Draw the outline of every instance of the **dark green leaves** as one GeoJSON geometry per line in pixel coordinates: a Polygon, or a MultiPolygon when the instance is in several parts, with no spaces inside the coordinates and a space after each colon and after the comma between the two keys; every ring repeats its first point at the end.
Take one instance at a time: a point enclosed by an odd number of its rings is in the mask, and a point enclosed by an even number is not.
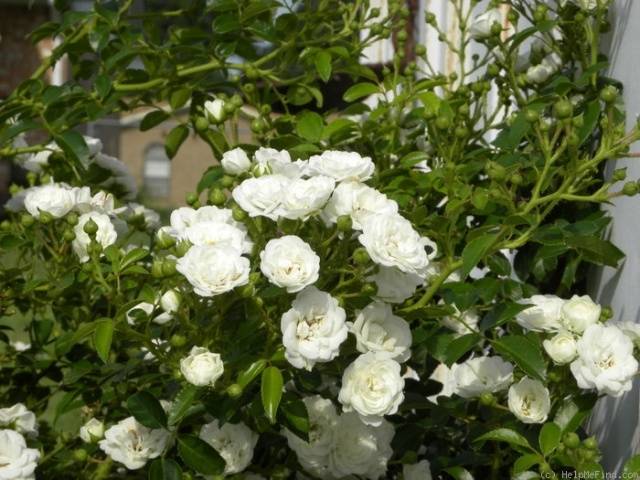
{"type": "Polygon", "coordinates": [[[370,83],[366,82],[362,82],[352,86],[344,93],[343,98],[346,102],[352,102],[360,98],[371,95],[380,91],[380,89],[377,85],[370,83]]]}
{"type": "Polygon", "coordinates": [[[556,424],[551,422],[543,425],[540,432],[539,437],[539,443],[541,451],[543,455],[547,456],[555,450],[558,445],[559,445],[562,433],[561,428],[556,424]]]}
{"type": "Polygon", "coordinates": [[[496,441],[508,443],[515,446],[531,449],[531,447],[527,439],[517,432],[511,429],[505,428],[499,428],[486,433],[475,439],[475,442],[496,441]]]}
{"type": "Polygon", "coordinates": [[[315,55],[314,60],[314,64],[317,72],[321,79],[326,83],[331,77],[332,70],[331,59],[331,54],[327,51],[320,51],[315,55]]]}
{"type": "Polygon", "coordinates": [[[527,337],[519,335],[508,335],[494,341],[493,345],[496,351],[508,357],[512,360],[526,373],[530,376],[540,380],[544,380],[546,374],[544,360],[539,345],[535,343],[527,337]]]}
{"type": "Polygon", "coordinates": [[[322,138],[323,124],[324,126],[323,118],[317,113],[309,111],[306,111],[297,117],[296,130],[299,136],[311,142],[317,142],[322,138]]]}
{"type": "Polygon", "coordinates": [[[107,363],[112,342],[114,329],[114,324],[112,319],[105,319],[98,322],[94,335],[94,340],[96,351],[103,362],[107,363]]]}
{"type": "Polygon", "coordinates": [[[140,131],[146,131],[158,125],[164,121],[169,118],[170,115],[166,112],[162,110],[155,110],[145,115],[140,124],[140,131]]]}
{"type": "Polygon", "coordinates": [[[198,395],[198,388],[193,385],[185,385],[176,396],[169,412],[168,421],[169,426],[175,425],[181,421],[187,413],[189,409],[198,395]]]}
{"type": "Polygon", "coordinates": [[[593,263],[616,267],[621,259],[624,258],[624,253],[609,241],[598,238],[594,236],[573,236],[566,239],[568,244],[577,251],[587,260],[593,263]]]}
{"type": "Polygon", "coordinates": [[[75,131],[70,130],[54,137],[56,142],[67,155],[80,161],[86,161],[89,156],[89,150],[82,135],[75,131]]]}
{"type": "Polygon", "coordinates": [[[461,269],[461,276],[464,278],[490,250],[498,237],[497,234],[486,234],[471,240],[465,247],[462,254],[463,265],[461,269]]]}
{"type": "Polygon", "coordinates": [[[623,471],[623,478],[637,478],[640,474],[640,455],[636,455],[628,459],[624,466],[623,471]]]}
{"type": "Polygon", "coordinates": [[[282,373],[280,371],[277,367],[270,366],[262,372],[261,387],[261,398],[265,414],[271,423],[275,423],[279,404],[282,397],[283,381],[282,373]]]}
{"type": "Polygon", "coordinates": [[[167,155],[170,159],[174,158],[183,142],[185,141],[188,135],[189,129],[184,125],[179,125],[174,127],[167,136],[165,142],[165,150],[167,155]]]}
{"type": "Polygon", "coordinates": [[[129,397],[127,401],[127,407],[131,414],[135,417],[137,421],[143,425],[154,429],[167,427],[167,416],[159,401],[150,393],[145,391],[141,391],[129,397]]]}
{"type": "Polygon", "coordinates": [[[148,480],[182,480],[182,470],[178,464],[173,460],[165,458],[158,458],[150,465],[148,480]]]}
{"type": "Polygon", "coordinates": [[[212,446],[195,436],[187,435],[178,438],[178,451],[180,456],[187,466],[202,474],[209,475],[217,475],[223,473],[225,466],[225,461],[212,446]]]}

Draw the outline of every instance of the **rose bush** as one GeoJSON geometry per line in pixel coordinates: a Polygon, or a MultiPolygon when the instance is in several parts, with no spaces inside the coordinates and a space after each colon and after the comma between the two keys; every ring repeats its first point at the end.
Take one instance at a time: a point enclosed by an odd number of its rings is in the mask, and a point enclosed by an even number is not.
{"type": "MultiPolygon", "coordinates": [[[[409,49],[406,26],[415,20],[406,6],[391,1],[386,15],[362,2],[274,2],[184,1],[174,10],[132,11],[130,2],[96,2],[92,11],[72,12],[59,0],[60,22],[45,24],[31,35],[36,40],[53,34],[61,39],[50,58],[0,106],[0,152],[28,171],[25,186],[13,185],[0,230],[1,333],[0,478],[221,478],[428,478],[481,479],[560,477],[567,472],[602,475],[597,442],[584,431],[584,423],[599,396],[623,396],[638,372],[638,327],[586,296],[584,279],[590,265],[618,265],[624,254],[602,237],[609,220],[598,204],[637,194],[639,187],[622,169],[603,179],[604,163],[627,156],[640,131],[636,125],[627,130],[618,82],[606,76],[606,57],[600,49],[608,2],[491,2],[485,10],[474,2],[452,1],[458,31],[446,33],[430,11],[424,20],[457,62],[455,71],[438,72],[421,44],[409,49]],[[76,128],[105,115],[146,108],[140,128],[145,131],[171,118],[176,124],[166,137],[166,155],[173,157],[189,134],[197,135],[211,147],[211,165],[186,202],[165,217],[135,202],[136,184],[124,163],[104,153],[102,141],[81,135],[76,128]],[[395,38],[394,60],[378,71],[358,63],[363,49],[379,38],[395,38]],[[61,86],[46,86],[41,77],[65,54],[71,60],[73,80],[61,86]],[[237,131],[241,117],[250,116],[253,143],[240,143],[237,131]]],[[[638,473],[637,458],[628,461],[626,472],[638,473]]]]}

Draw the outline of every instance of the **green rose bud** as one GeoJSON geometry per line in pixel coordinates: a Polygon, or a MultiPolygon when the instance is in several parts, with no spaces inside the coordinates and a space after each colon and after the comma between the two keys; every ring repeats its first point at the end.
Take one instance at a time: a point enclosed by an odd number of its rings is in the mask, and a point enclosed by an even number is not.
{"type": "Polygon", "coordinates": [[[237,94],[236,94],[231,97],[230,102],[237,108],[238,108],[242,107],[243,103],[243,100],[241,96],[237,94]]]}
{"type": "Polygon", "coordinates": [[[243,298],[250,298],[254,296],[255,294],[255,287],[253,284],[249,283],[238,288],[238,294],[243,298]]]}
{"type": "Polygon", "coordinates": [[[438,118],[437,116],[435,123],[437,128],[441,130],[444,130],[449,128],[451,124],[450,120],[448,117],[444,116],[439,116],[438,118]]]}
{"type": "Polygon", "coordinates": [[[625,180],[627,175],[627,171],[626,167],[624,168],[616,169],[612,175],[612,180],[616,182],[625,180]]]}
{"type": "Polygon", "coordinates": [[[75,449],[73,452],[73,458],[77,461],[82,462],[86,461],[88,457],[88,453],[85,449],[79,448],[80,449],[75,449]]]}
{"type": "Polygon", "coordinates": [[[601,308],[600,321],[604,322],[612,318],[614,313],[611,307],[609,306],[604,306],[601,308]]]}
{"type": "Polygon", "coordinates": [[[618,91],[614,86],[608,85],[610,86],[604,87],[600,93],[600,98],[606,103],[610,103],[608,104],[615,102],[618,96],[618,91]]]}
{"type": "Polygon", "coordinates": [[[199,197],[197,193],[193,192],[189,193],[188,193],[186,197],[186,202],[187,204],[192,206],[198,201],[199,197]]]}
{"type": "Polygon", "coordinates": [[[622,190],[623,194],[627,196],[633,196],[637,194],[639,190],[639,187],[637,183],[632,181],[628,181],[630,182],[625,183],[622,190]]]}
{"type": "Polygon", "coordinates": [[[161,278],[164,276],[162,270],[162,261],[158,260],[154,260],[152,264],[151,271],[152,276],[155,278],[161,278]]]}
{"type": "Polygon", "coordinates": [[[46,224],[51,223],[54,219],[54,218],[50,213],[45,211],[41,211],[39,216],[38,219],[41,223],[46,224]]]}
{"type": "Polygon", "coordinates": [[[161,249],[167,249],[172,247],[175,243],[175,239],[169,234],[164,230],[160,229],[157,233],[156,237],[157,241],[157,246],[161,249]]]}
{"type": "Polygon", "coordinates": [[[417,56],[422,56],[426,54],[426,47],[423,45],[421,44],[417,44],[415,48],[415,52],[417,56]]]}
{"type": "Polygon", "coordinates": [[[176,256],[180,257],[184,256],[191,247],[193,245],[187,240],[182,240],[176,244],[175,250],[176,252],[176,256]]]}
{"type": "Polygon", "coordinates": [[[176,273],[176,261],[172,259],[167,258],[162,261],[162,272],[164,276],[170,276],[176,273]]]}
{"type": "Polygon", "coordinates": [[[228,175],[224,175],[220,180],[220,184],[225,188],[231,188],[234,184],[234,178],[228,175]]]}
{"type": "Polygon", "coordinates": [[[575,433],[573,432],[569,432],[564,435],[563,440],[562,440],[565,446],[569,448],[577,448],[580,444],[580,440],[579,436],[575,433]]]}
{"type": "Polygon", "coordinates": [[[7,220],[3,220],[0,224],[0,228],[2,231],[6,231],[10,230],[11,226],[11,223],[7,220]]]}
{"type": "Polygon", "coordinates": [[[194,126],[196,130],[197,131],[201,133],[207,131],[209,127],[209,122],[207,118],[203,116],[202,116],[195,118],[194,126]]]}
{"type": "Polygon", "coordinates": [[[365,248],[361,247],[358,247],[354,252],[352,256],[356,264],[363,265],[367,264],[370,260],[370,257],[368,253],[365,248]]]}
{"type": "Polygon", "coordinates": [[[252,132],[258,134],[264,131],[266,127],[266,124],[262,118],[258,117],[251,121],[250,128],[252,132]]]}
{"type": "Polygon", "coordinates": [[[246,212],[236,205],[234,205],[231,210],[232,210],[232,215],[233,219],[239,222],[240,222],[244,221],[247,217],[247,216],[246,212]]]}
{"type": "Polygon", "coordinates": [[[94,220],[90,218],[83,226],[83,230],[86,234],[90,236],[94,236],[97,232],[99,227],[98,226],[94,220]]]}
{"type": "Polygon", "coordinates": [[[77,225],[78,221],[78,216],[75,212],[71,212],[67,214],[65,218],[66,222],[70,225],[73,226],[77,225]]]}
{"type": "Polygon", "coordinates": [[[243,392],[242,388],[239,384],[235,383],[226,388],[226,392],[229,397],[233,398],[237,398],[241,396],[243,392]]]}
{"type": "Polygon", "coordinates": [[[479,400],[481,405],[487,406],[491,406],[495,404],[496,403],[496,399],[494,395],[490,392],[485,392],[480,396],[479,400]]]}
{"type": "Polygon", "coordinates": [[[66,242],[70,242],[74,240],[76,237],[76,236],[75,232],[71,229],[66,229],[63,234],[63,238],[66,242]]]}
{"type": "Polygon", "coordinates": [[[560,100],[554,104],[553,109],[554,116],[559,119],[564,119],[572,116],[573,112],[573,106],[570,101],[566,100],[560,100]]]}
{"type": "Polygon", "coordinates": [[[525,112],[525,118],[528,122],[533,123],[537,122],[539,118],[539,112],[531,109],[527,109],[525,112]]]}
{"type": "Polygon", "coordinates": [[[365,296],[373,296],[377,294],[377,285],[373,283],[367,283],[363,285],[361,289],[361,293],[365,296]]]}
{"type": "Polygon", "coordinates": [[[219,189],[212,189],[209,194],[209,195],[208,199],[210,204],[217,206],[219,206],[223,205],[226,201],[226,195],[219,189]]]}
{"type": "Polygon", "coordinates": [[[187,344],[187,340],[185,336],[177,334],[175,334],[171,336],[170,341],[171,346],[178,348],[182,347],[187,344]]]}
{"type": "Polygon", "coordinates": [[[352,227],[352,220],[350,216],[348,215],[342,215],[337,218],[337,227],[338,231],[343,232],[347,232],[351,231],[352,227]]]}

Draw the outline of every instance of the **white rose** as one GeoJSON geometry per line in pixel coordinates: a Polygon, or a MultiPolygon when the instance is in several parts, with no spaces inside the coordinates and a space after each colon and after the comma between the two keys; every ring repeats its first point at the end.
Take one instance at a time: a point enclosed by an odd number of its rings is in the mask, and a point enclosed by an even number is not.
{"type": "Polygon", "coordinates": [[[632,381],[638,370],[638,363],[633,355],[633,342],[615,325],[592,324],[586,329],[583,335],[577,342],[578,358],[570,364],[570,368],[580,388],[585,389],[595,389],[600,393],[618,397],[632,388],[632,381]]]}
{"type": "Polygon", "coordinates": [[[502,26],[503,19],[499,8],[493,8],[478,16],[473,20],[469,27],[469,32],[472,38],[479,40],[489,37],[491,34],[492,27],[496,22],[502,26]]]}
{"type": "Polygon", "coordinates": [[[196,386],[213,386],[217,380],[221,377],[224,371],[224,366],[220,354],[210,352],[209,350],[203,347],[194,346],[187,357],[180,359],[180,370],[185,379],[190,383],[196,386]]]}
{"type": "Polygon", "coordinates": [[[172,211],[170,218],[170,227],[162,227],[175,239],[180,239],[184,236],[187,229],[200,223],[208,222],[223,223],[232,226],[241,231],[246,233],[246,227],[241,223],[233,220],[233,215],[231,210],[214,206],[203,206],[196,210],[189,207],[181,207],[172,211]]]}
{"type": "Polygon", "coordinates": [[[519,382],[510,386],[508,393],[508,406],[511,412],[521,421],[528,424],[545,422],[549,413],[551,407],[549,391],[541,382],[524,376],[519,382]]]}
{"type": "Polygon", "coordinates": [[[339,422],[339,418],[335,407],[331,401],[323,398],[318,395],[303,398],[308,413],[309,423],[309,442],[305,441],[289,430],[283,430],[289,446],[296,454],[298,460],[305,470],[319,478],[328,478],[329,456],[334,445],[334,432],[339,422]]]}
{"type": "Polygon", "coordinates": [[[558,331],[561,327],[560,319],[561,315],[561,309],[566,301],[554,295],[533,295],[532,297],[520,300],[520,303],[531,304],[531,306],[516,315],[516,320],[519,325],[528,330],[537,332],[548,331],[558,331]]]}
{"type": "Polygon", "coordinates": [[[395,433],[392,425],[384,419],[378,426],[365,425],[355,412],[341,414],[335,433],[335,443],[329,457],[329,470],[334,478],[343,478],[354,475],[373,480],[378,479],[386,474],[388,461],[393,453],[391,442],[395,433]]]}
{"type": "Polygon", "coordinates": [[[333,360],[339,353],[340,345],[347,339],[348,329],[345,323],[346,313],[339,305],[336,299],[312,286],[310,286],[299,292],[292,304],[292,308],[283,314],[281,320],[281,327],[286,358],[295,367],[311,370],[317,362],[323,363],[333,360]]]}
{"type": "Polygon", "coordinates": [[[171,314],[175,314],[178,310],[180,306],[181,302],[181,297],[177,290],[171,289],[165,292],[160,298],[160,306],[165,313],[171,314]]]}
{"type": "Polygon", "coordinates": [[[513,382],[513,366],[498,356],[490,357],[477,357],[468,360],[461,364],[452,366],[452,371],[455,381],[455,393],[464,398],[472,398],[481,396],[484,392],[497,392],[505,389],[513,382]]]}
{"type": "MultiPolygon", "coordinates": [[[[123,216],[127,219],[134,217],[140,217],[144,219],[144,223],[147,228],[154,230],[158,229],[160,225],[160,215],[155,211],[135,202],[130,202],[123,206],[113,211],[119,215],[123,216]]],[[[113,202],[113,198],[110,193],[108,195],[112,198],[104,200],[106,203],[113,202]]],[[[96,209],[96,195],[94,199],[93,209],[96,209]]],[[[105,213],[109,211],[108,207],[104,207],[105,213]]],[[[113,210],[113,205],[110,209],[113,210]]]]}
{"type": "Polygon", "coordinates": [[[245,424],[241,423],[236,424],[227,422],[221,428],[217,419],[210,423],[204,424],[201,428],[199,437],[213,447],[225,461],[224,475],[229,475],[241,472],[249,466],[253,457],[254,449],[258,439],[258,435],[248,428],[245,424]]]}
{"type": "Polygon", "coordinates": [[[335,182],[332,178],[323,176],[318,176],[307,179],[300,178],[292,180],[287,186],[281,207],[281,214],[284,218],[293,219],[301,219],[305,220],[311,215],[321,210],[324,206],[334,190],[335,182]]]}
{"type": "Polygon", "coordinates": [[[114,425],[105,431],[103,440],[99,441],[99,447],[113,460],[123,464],[128,470],[136,470],[144,467],[148,460],[159,457],[167,446],[172,434],[166,429],[150,429],[137,422],[134,417],[129,417],[114,425]]]}
{"type": "Polygon", "coordinates": [[[0,479],[5,480],[35,480],[35,470],[37,467],[37,463],[40,458],[40,453],[37,449],[27,448],[26,442],[23,436],[14,430],[0,430],[0,479]]]}
{"type": "Polygon", "coordinates": [[[31,347],[31,343],[18,340],[14,341],[10,341],[10,344],[13,349],[17,352],[23,352],[29,350],[31,347]]]}
{"type": "Polygon", "coordinates": [[[183,232],[179,235],[180,240],[187,240],[193,245],[226,246],[237,250],[239,254],[246,253],[250,253],[253,247],[253,243],[248,238],[246,231],[241,230],[230,224],[214,221],[201,221],[185,228],[183,232]]]}
{"type": "Polygon", "coordinates": [[[398,362],[378,353],[370,352],[361,355],[345,369],[342,379],[342,387],[337,398],[345,411],[355,410],[360,416],[364,423],[376,426],[381,424],[384,415],[391,415],[396,413],[404,398],[404,380],[401,375],[401,368],[398,362]]]}
{"type": "Polygon", "coordinates": [[[455,310],[453,315],[443,317],[441,320],[444,326],[454,331],[459,335],[463,335],[479,331],[478,330],[478,325],[480,318],[476,310],[472,308],[462,312],[458,309],[456,305],[451,305],[455,310]]]}
{"type": "Polygon", "coordinates": [[[89,261],[89,256],[87,252],[87,248],[91,242],[91,238],[84,231],[84,226],[89,220],[93,220],[97,224],[98,229],[95,235],[95,241],[105,248],[115,243],[117,239],[117,233],[108,215],[103,213],[90,212],[80,215],[78,222],[74,228],[75,238],[71,244],[80,262],[83,263],[89,261]]]}
{"type": "Polygon", "coordinates": [[[427,460],[423,460],[419,462],[411,465],[407,464],[403,465],[403,480],[432,480],[432,477],[430,469],[430,464],[427,460]]]}
{"type": "Polygon", "coordinates": [[[398,210],[398,206],[396,202],[387,198],[385,195],[373,188],[361,183],[353,181],[350,181],[341,183],[337,186],[322,213],[321,216],[327,225],[335,223],[340,216],[349,215],[352,220],[353,228],[357,230],[362,230],[362,225],[370,216],[378,214],[397,214],[398,210]]]}
{"type": "Polygon", "coordinates": [[[79,431],[79,435],[82,440],[87,443],[93,443],[103,438],[104,434],[104,423],[96,418],[92,418],[82,426],[79,431]]]}
{"type": "Polygon", "coordinates": [[[304,163],[296,162],[292,162],[291,158],[288,152],[284,150],[278,150],[271,148],[260,147],[254,154],[254,159],[256,163],[254,170],[258,175],[273,174],[282,175],[291,179],[299,178],[303,172],[303,167],[304,163]]]}
{"type": "Polygon", "coordinates": [[[396,267],[406,273],[410,273],[425,277],[430,260],[425,249],[425,245],[434,246],[428,239],[421,237],[413,228],[410,222],[399,215],[389,214],[382,214],[368,217],[363,226],[363,231],[358,238],[359,242],[364,246],[374,262],[387,267],[396,267]]]}
{"type": "Polygon", "coordinates": [[[309,245],[298,237],[293,235],[288,235],[277,239],[270,240],[260,254],[260,269],[271,283],[286,289],[290,293],[295,293],[316,282],[319,276],[320,260],[318,256],[309,245]]]}
{"type": "Polygon", "coordinates": [[[581,334],[591,325],[598,323],[601,313],[601,306],[592,301],[588,295],[580,296],[574,295],[571,299],[566,301],[562,307],[560,320],[565,329],[577,334],[581,334]]]}
{"type": "Polygon", "coordinates": [[[281,203],[286,193],[290,180],[286,177],[282,175],[267,175],[256,178],[250,178],[245,180],[233,190],[232,194],[233,198],[243,210],[247,212],[250,217],[264,216],[273,220],[277,220],[281,213],[281,203]]]}
{"type": "Polygon", "coordinates": [[[378,352],[401,363],[408,360],[411,354],[412,335],[409,324],[403,319],[393,314],[390,305],[380,302],[373,302],[359,312],[354,323],[350,325],[350,329],[356,338],[356,348],[360,353],[373,352],[378,352]]]}
{"type": "Polygon", "coordinates": [[[178,259],[176,266],[177,271],[184,275],[193,287],[196,294],[205,297],[215,296],[232,290],[236,287],[247,284],[249,280],[250,266],[249,260],[239,255],[238,251],[234,248],[227,246],[200,245],[191,247],[184,256],[178,259]]]}
{"type": "Polygon", "coordinates": [[[456,392],[456,381],[452,369],[442,362],[433,371],[429,378],[443,385],[443,387],[441,391],[434,395],[427,397],[427,399],[433,403],[438,403],[437,400],[439,396],[450,397],[456,392]]]}
{"type": "Polygon", "coordinates": [[[375,170],[374,164],[370,157],[363,157],[359,154],[355,152],[335,151],[330,150],[324,152],[320,155],[314,155],[309,160],[309,175],[322,175],[332,177],[338,182],[349,180],[365,181],[371,178],[375,170]]]}
{"type": "Polygon", "coordinates": [[[8,427],[14,429],[21,434],[34,435],[38,435],[38,426],[35,414],[26,408],[24,404],[18,403],[10,407],[0,409],[0,427],[8,427]]]}
{"type": "Polygon", "coordinates": [[[238,147],[234,149],[224,152],[221,160],[221,164],[225,172],[226,173],[232,175],[239,175],[250,170],[251,166],[251,162],[244,150],[238,147]]]}
{"type": "Polygon", "coordinates": [[[204,102],[204,110],[211,120],[217,123],[222,122],[226,117],[224,109],[226,103],[221,99],[217,98],[213,100],[209,100],[204,102]]]}
{"type": "Polygon", "coordinates": [[[140,318],[142,311],[145,315],[147,317],[151,316],[156,307],[152,304],[147,302],[141,302],[136,305],[130,308],[125,314],[127,321],[130,325],[135,325],[136,321],[140,318]]]}
{"type": "Polygon", "coordinates": [[[380,266],[377,273],[366,279],[375,283],[377,287],[376,298],[383,301],[391,303],[401,303],[412,296],[415,292],[416,288],[423,285],[424,281],[420,276],[409,273],[405,273],[394,267],[390,267],[380,266]]]}
{"type": "Polygon", "coordinates": [[[559,69],[562,64],[561,58],[557,54],[553,53],[543,58],[540,64],[531,66],[527,70],[525,75],[528,82],[534,84],[544,83],[546,81],[559,69]]]}
{"type": "Polygon", "coordinates": [[[562,365],[570,362],[577,356],[577,343],[572,333],[563,331],[558,333],[550,339],[543,340],[543,345],[544,349],[552,360],[557,364],[562,365]]]}
{"type": "Polygon", "coordinates": [[[61,218],[72,210],[76,204],[76,192],[69,187],[58,184],[49,184],[29,189],[24,199],[24,205],[27,211],[33,216],[38,218],[41,212],[46,212],[56,218],[61,218]]]}

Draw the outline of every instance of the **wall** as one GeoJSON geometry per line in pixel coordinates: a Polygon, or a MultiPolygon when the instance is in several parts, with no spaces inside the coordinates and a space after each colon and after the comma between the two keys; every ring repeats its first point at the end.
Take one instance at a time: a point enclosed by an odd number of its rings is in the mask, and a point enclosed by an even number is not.
{"type": "MultiPolygon", "coordinates": [[[[600,303],[611,306],[614,310],[616,320],[640,322],[640,199],[636,197],[624,197],[616,200],[614,205],[606,207],[614,218],[609,238],[628,255],[620,271],[606,268],[594,273],[593,290],[600,303]]],[[[599,402],[590,423],[590,429],[597,434],[604,452],[604,464],[608,472],[619,471],[625,460],[640,450],[640,385],[636,380],[633,390],[620,399],[604,399],[599,402]]],[[[624,95],[628,114],[627,123],[630,128],[640,113],[640,9],[639,0],[617,0],[612,11],[613,32],[610,39],[609,49],[611,62],[610,75],[624,83],[624,95]]],[[[615,168],[627,167],[628,179],[640,179],[640,159],[619,160],[615,168]]],[[[631,150],[640,152],[640,143],[631,150]]]]}

